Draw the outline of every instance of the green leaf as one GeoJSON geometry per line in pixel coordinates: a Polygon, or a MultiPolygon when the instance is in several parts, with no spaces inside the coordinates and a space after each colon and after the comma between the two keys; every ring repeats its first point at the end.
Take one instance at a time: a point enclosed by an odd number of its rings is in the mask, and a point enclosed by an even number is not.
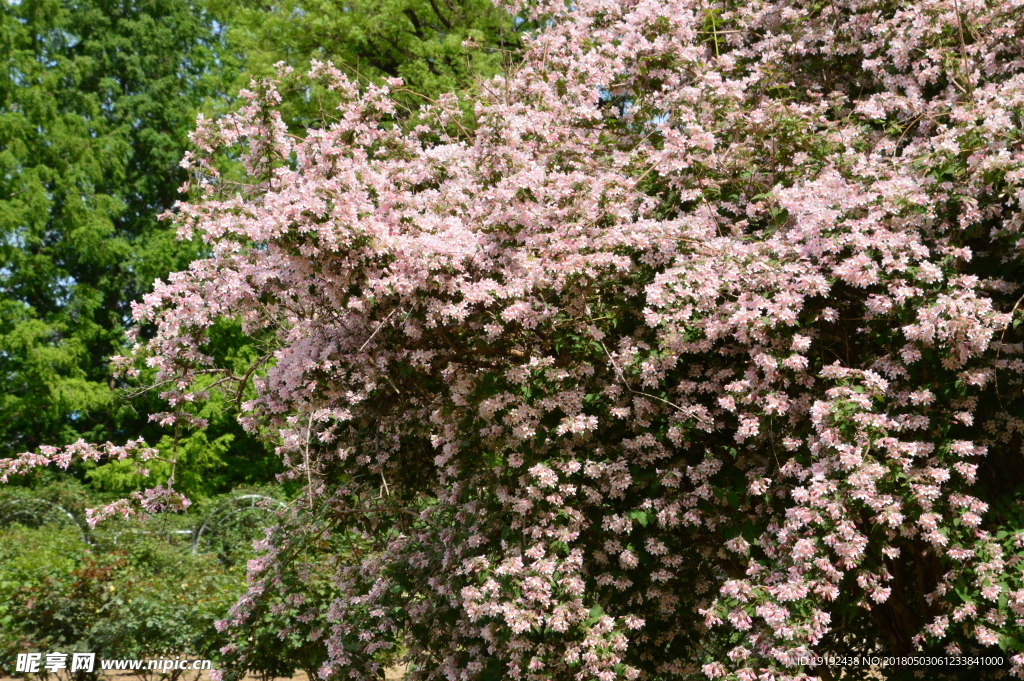
{"type": "Polygon", "coordinates": [[[589,612],[589,617],[585,620],[584,625],[588,627],[592,625],[596,622],[603,616],[604,612],[600,605],[594,605],[589,612]]]}
{"type": "Polygon", "coordinates": [[[648,514],[646,512],[639,510],[634,510],[629,513],[630,518],[637,521],[642,527],[647,527],[649,520],[648,514]]]}

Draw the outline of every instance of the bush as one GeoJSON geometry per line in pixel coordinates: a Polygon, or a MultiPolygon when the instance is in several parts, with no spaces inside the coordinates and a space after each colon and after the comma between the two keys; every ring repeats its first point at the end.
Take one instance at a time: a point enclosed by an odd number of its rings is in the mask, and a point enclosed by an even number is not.
{"type": "MultiPolygon", "coordinates": [[[[115,546],[110,544],[110,536],[102,537],[100,547],[85,544],[76,528],[45,526],[37,529],[13,526],[0,530],[0,648],[5,652],[0,673],[13,676],[15,654],[29,651],[50,652],[94,652],[98,659],[152,658],[181,656],[217,660],[224,642],[213,624],[246,588],[241,567],[225,567],[212,555],[192,555],[191,544],[143,534],[121,533],[115,546]]],[[[169,671],[172,679],[183,672],[169,671]]],[[[91,677],[98,677],[98,665],[91,677]]]]}

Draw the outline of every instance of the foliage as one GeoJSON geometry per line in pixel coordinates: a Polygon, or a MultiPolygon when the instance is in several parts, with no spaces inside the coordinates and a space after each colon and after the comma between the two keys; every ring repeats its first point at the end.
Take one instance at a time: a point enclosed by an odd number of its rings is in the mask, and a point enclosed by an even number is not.
{"type": "MultiPolygon", "coordinates": [[[[332,577],[345,556],[352,556],[351,547],[342,542],[306,534],[306,540],[294,546],[285,567],[278,575],[281,587],[254,602],[253,610],[246,619],[246,636],[234,636],[225,651],[228,660],[244,657],[247,671],[265,677],[292,677],[296,670],[303,670],[312,679],[329,657],[323,641],[331,627],[330,612],[332,603],[341,596],[332,577]]],[[[396,655],[385,657],[385,662],[394,662],[396,655]]],[[[223,629],[227,623],[222,621],[220,625],[223,629]]]]}
{"type": "Polygon", "coordinates": [[[216,660],[223,641],[216,633],[214,624],[229,603],[236,599],[244,584],[239,566],[225,567],[217,564],[212,556],[192,555],[187,543],[177,544],[144,535],[125,541],[123,534],[119,545],[124,544],[124,562],[113,583],[107,603],[111,615],[94,622],[89,634],[91,640],[101,642],[110,652],[110,656],[151,659],[177,655],[216,660]]]}
{"type": "Polygon", "coordinates": [[[73,525],[81,528],[85,526],[88,507],[94,505],[97,501],[80,482],[66,476],[59,480],[33,489],[18,487],[6,488],[0,496],[0,526],[15,523],[28,527],[37,527],[43,524],[53,523],[73,525]]]}
{"type": "MultiPolygon", "coordinates": [[[[237,83],[241,89],[248,86],[250,78],[274,76],[279,62],[304,71],[312,60],[332,61],[356,76],[375,82],[388,77],[402,77],[409,92],[398,95],[405,106],[412,110],[446,92],[463,92],[478,79],[499,73],[503,64],[513,63],[521,49],[521,32],[527,27],[487,0],[351,0],[341,4],[324,0],[276,0],[267,4],[246,0],[225,0],[214,5],[228,26],[227,42],[245,65],[237,83]]],[[[299,130],[320,120],[320,110],[331,95],[325,89],[305,85],[284,103],[285,121],[299,130]]]]}
{"type": "MultiPolygon", "coordinates": [[[[71,482],[67,491],[57,485],[29,491],[9,490],[0,499],[0,626],[0,648],[7,661],[0,671],[14,674],[9,662],[25,651],[97,652],[97,659],[153,659],[179,656],[218,660],[226,640],[213,625],[245,591],[245,563],[253,557],[252,541],[264,537],[264,528],[272,524],[279,506],[257,489],[208,499],[206,504],[185,514],[163,516],[143,522],[106,522],[89,533],[87,545],[79,525],[53,523],[61,517],[3,515],[10,500],[35,502],[45,498],[64,503],[78,515],[82,487],[71,482]],[[50,521],[39,526],[36,518],[50,521]]],[[[289,580],[305,594],[276,600],[254,619],[253,637],[244,643],[253,671],[264,678],[291,677],[298,668],[314,673],[325,658],[322,644],[309,634],[324,621],[309,623],[309,609],[323,609],[334,595],[324,546],[309,546],[289,580]]],[[[155,678],[159,673],[143,670],[135,674],[141,678],[155,678]]],[[[168,671],[170,681],[186,672],[168,671]]],[[[79,673],[80,681],[100,676],[79,673]]]]}
{"type": "MultiPolygon", "coordinates": [[[[137,347],[174,406],[202,401],[212,375],[226,386],[248,385],[249,375],[215,363],[207,331],[225,318],[241,320],[246,335],[275,338],[268,366],[241,407],[247,429],[278,432],[287,477],[306,484],[292,517],[249,568],[250,587],[226,622],[240,643],[260,627],[267,608],[303,594],[290,573],[308,545],[336,541],[331,602],[302,616],[325,624],[323,678],[370,678],[397,655],[411,664],[413,678],[484,679],[671,678],[794,679],[831,675],[801,661],[811,654],[1003,656],[1024,675],[1021,489],[1021,266],[1024,80],[1024,10],[1011,3],[616,2],[558,1],[511,5],[542,27],[527,43],[524,65],[481,85],[472,96],[473,127],[455,95],[441,95],[412,130],[402,124],[399,80],[361,88],[335,68],[316,63],[308,80],[332,91],[342,104],[299,137],[286,132],[278,83],[264,81],[235,113],[199,124],[191,157],[193,199],[176,213],[182,234],[202,236],[212,255],[168,279],[136,309],[137,319],[157,329],[137,347]],[[247,185],[218,181],[217,160],[233,154],[246,164],[247,185]]],[[[936,677],[996,678],[1004,668],[929,668],[936,677]]],[[[10,460],[6,468],[60,460],[85,449],[10,460]]],[[[923,670],[901,666],[887,677],[910,679],[923,670]]],[[[186,426],[196,422],[179,408],[165,417],[186,426]]],[[[157,505],[175,490],[160,490],[140,504],[157,505]]],[[[852,680],[872,673],[863,666],[844,670],[852,680]]]]}
{"type": "MultiPolygon", "coordinates": [[[[192,555],[189,542],[173,542],[161,529],[162,521],[155,520],[136,528],[110,527],[95,537],[97,544],[87,545],[76,528],[48,525],[34,529],[13,525],[0,529],[0,647],[5,653],[1,669],[10,676],[16,654],[28,651],[94,652],[99,659],[153,659],[178,655],[217,660],[222,641],[213,624],[244,590],[243,565],[223,566],[211,555],[192,555]]],[[[98,666],[90,678],[99,678],[98,666]]]]}
{"type": "Polygon", "coordinates": [[[17,653],[29,650],[97,653],[97,659],[152,658],[185,654],[203,658],[215,657],[217,637],[213,624],[220,612],[238,596],[243,584],[239,574],[220,569],[206,557],[194,557],[179,546],[159,545],[142,539],[114,552],[93,552],[74,532],[12,528],[4,531],[4,549],[0,559],[4,605],[2,633],[6,667],[17,653]]]}
{"type": "MultiPolygon", "coordinates": [[[[125,441],[144,436],[158,441],[161,430],[145,418],[162,404],[154,395],[127,406],[117,395],[118,384],[109,369],[109,357],[123,350],[132,303],[169,272],[183,268],[202,252],[202,244],[176,241],[173,229],[157,220],[159,214],[173,206],[186,173],[179,167],[197,111],[208,98],[221,95],[231,70],[220,27],[203,5],[192,0],[89,0],[70,4],[49,0],[27,0],[0,7],[0,35],[4,64],[0,78],[0,414],[0,456],[79,439],[125,441]]],[[[180,443],[183,457],[191,463],[182,487],[198,498],[236,485],[267,481],[280,469],[278,459],[239,429],[230,414],[206,404],[209,432],[180,443]]],[[[145,488],[145,481],[124,464],[100,473],[93,464],[75,473],[92,473],[97,489],[123,492],[145,488]]],[[[251,361],[254,349],[233,324],[219,329],[217,354],[223,362],[251,361]]],[[[151,485],[165,482],[171,472],[155,460],[151,485]]],[[[166,457],[177,449],[170,435],[158,448],[166,457]]]]}
{"type": "Polygon", "coordinates": [[[131,302],[150,288],[156,278],[183,267],[198,254],[197,246],[174,242],[173,233],[157,223],[156,214],[172,206],[184,175],[178,166],[199,102],[217,91],[214,70],[219,40],[210,17],[186,0],[88,0],[68,4],[57,0],[25,0],[0,7],[0,42],[4,61],[0,77],[0,406],[0,452],[8,455],[44,444],[64,444],[82,436],[92,439],[119,437],[123,428],[141,430],[145,423],[119,405],[106,361],[122,347],[131,302]]]}
{"type": "MultiPolygon", "coordinates": [[[[173,205],[185,175],[179,165],[197,109],[219,107],[225,93],[282,59],[304,67],[311,58],[336,59],[371,77],[401,72],[417,92],[432,98],[442,91],[463,89],[480,74],[490,74],[518,48],[518,35],[506,15],[482,0],[439,5],[412,2],[366,3],[344,7],[288,2],[273,7],[187,0],[147,0],[141,3],[100,0],[69,4],[44,0],[5,4],[0,20],[6,63],[0,94],[0,282],[0,438],[0,455],[84,439],[121,442],[143,436],[156,443],[163,459],[175,460],[180,451],[179,488],[198,498],[221,492],[233,485],[265,482],[281,469],[274,456],[253,456],[263,446],[234,425],[232,398],[202,405],[195,417],[206,421],[206,432],[181,437],[162,433],[143,418],[160,404],[136,394],[134,408],[119,402],[107,359],[121,349],[131,303],[168,272],[181,269],[201,253],[201,244],[175,243],[172,229],[158,223],[156,216],[173,205]]],[[[98,490],[124,492],[165,483],[172,467],[156,459],[147,482],[130,463],[85,467],[83,471],[98,490]]],[[[227,366],[251,365],[264,351],[233,324],[221,324],[211,350],[227,366]]],[[[292,112],[298,123],[307,122],[315,103],[307,101],[292,112]]],[[[418,94],[406,105],[419,106],[418,94]]]]}

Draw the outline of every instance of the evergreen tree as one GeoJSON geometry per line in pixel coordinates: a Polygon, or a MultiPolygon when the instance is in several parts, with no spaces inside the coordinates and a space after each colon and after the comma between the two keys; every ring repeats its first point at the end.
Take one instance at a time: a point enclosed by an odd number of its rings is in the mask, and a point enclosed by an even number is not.
{"type": "Polygon", "coordinates": [[[172,229],[156,218],[173,205],[184,177],[179,166],[199,103],[216,92],[222,39],[212,18],[189,0],[24,0],[0,6],[0,267],[0,455],[29,450],[43,443],[129,438],[145,425],[120,408],[106,362],[122,345],[131,302],[152,288],[153,279],[186,266],[196,253],[195,247],[175,241],[172,229]]]}

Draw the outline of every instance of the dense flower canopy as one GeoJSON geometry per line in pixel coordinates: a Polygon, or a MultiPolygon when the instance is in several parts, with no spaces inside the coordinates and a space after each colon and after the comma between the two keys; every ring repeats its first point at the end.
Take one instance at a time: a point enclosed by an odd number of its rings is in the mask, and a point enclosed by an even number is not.
{"type": "Polygon", "coordinates": [[[314,64],[309,77],[330,85],[342,103],[302,139],[286,134],[273,82],[255,85],[247,106],[194,132],[193,195],[174,215],[182,234],[204,239],[213,254],[162,284],[135,311],[157,334],[138,348],[159,371],[180,419],[199,379],[220,371],[203,347],[216,321],[240,316],[249,334],[271,345],[263,369],[221,383],[255,383],[258,397],[240,404],[247,427],[277,432],[290,473],[308,486],[292,532],[267,539],[265,556],[250,566],[252,589],[225,624],[241,628],[271,592],[303,604],[286,559],[301,537],[344,537],[349,549],[330,565],[337,598],[288,625],[325,645],[324,678],[369,678],[397,654],[421,679],[797,679],[831,674],[800,659],[822,653],[1004,657],[1006,666],[935,667],[928,674],[979,678],[1022,670],[1024,517],[1013,499],[1021,482],[1021,257],[1024,190],[1024,10],[1015,2],[976,2],[583,0],[513,6],[540,23],[521,68],[479,85],[472,122],[453,96],[435,102],[415,130],[401,126],[390,88],[358,87],[329,64],[314,64]],[[242,150],[249,184],[221,181],[217,168],[225,152],[242,150]]]}

